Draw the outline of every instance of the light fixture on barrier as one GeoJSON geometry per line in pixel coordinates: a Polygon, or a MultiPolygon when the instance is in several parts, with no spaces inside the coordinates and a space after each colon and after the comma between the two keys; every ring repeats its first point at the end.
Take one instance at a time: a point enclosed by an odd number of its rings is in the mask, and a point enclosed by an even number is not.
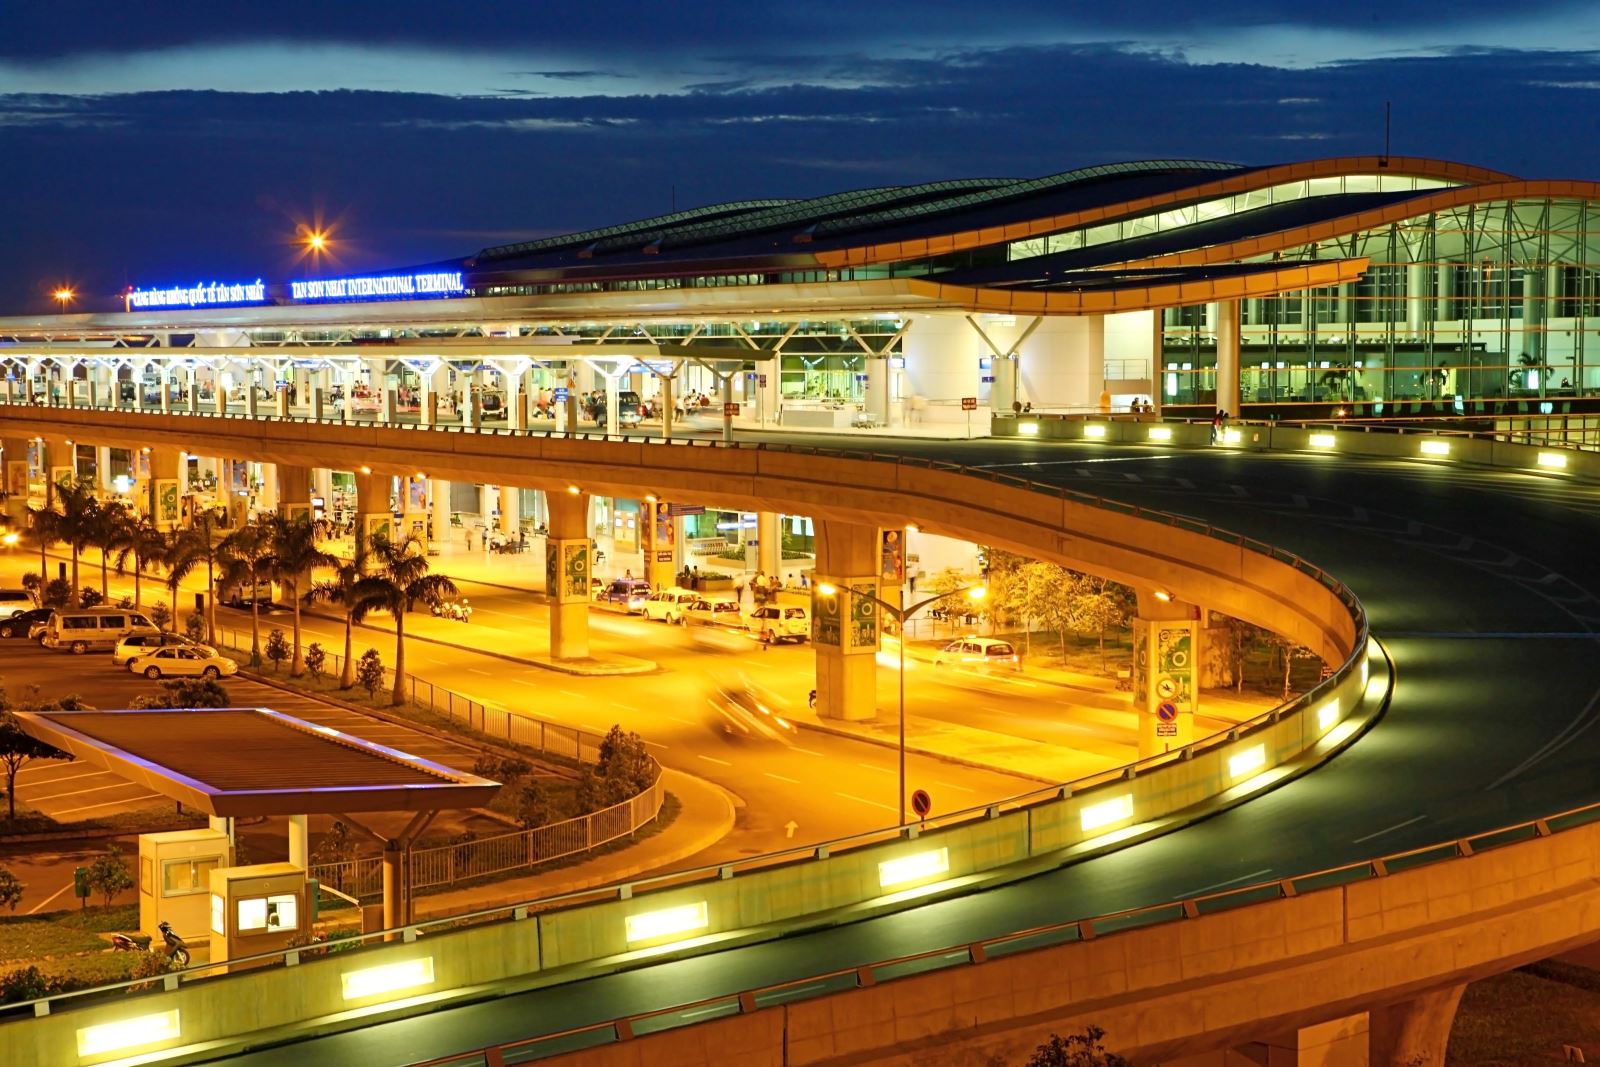
{"type": "Polygon", "coordinates": [[[631,943],[669,937],[704,929],[710,924],[707,901],[699,901],[690,904],[627,916],[625,920],[625,935],[627,942],[631,943]]]}
{"type": "Polygon", "coordinates": [[[1231,778],[1240,778],[1250,774],[1262,768],[1266,761],[1264,745],[1258,744],[1229,758],[1229,773],[1231,778]]]}
{"type": "Polygon", "coordinates": [[[1562,453],[1541,451],[1537,454],[1536,461],[1537,465],[1542,468],[1560,470],[1565,469],[1568,464],[1568,457],[1562,453]]]}
{"type": "Polygon", "coordinates": [[[886,889],[939,876],[949,872],[948,847],[910,854],[878,863],[880,887],[886,889]]]}
{"type": "Polygon", "coordinates": [[[1340,720],[1340,702],[1336,699],[1326,703],[1319,708],[1317,714],[1317,721],[1319,730],[1325,732],[1340,720]]]}
{"type": "Polygon", "coordinates": [[[1115,798],[1084,807],[1080,813],[1081,828],[1087,832],[1129,819],[1133,814],[1133,799],[1131,794],[1124,794],[1115,798]]]}
{"type": "Polygon", "coordinates": [[[1088,423],[1083,428],[1083,436],[1087,438],[1102,439],[1106,437],[1107,432],[1107,428],[1104,424],[1088,423]]]}
{"type": "Polygon", "coordinates": [[[88,1057],[150,1045],[179,1038],[181,1032],[179,1010],[172,1010],[133,1017],[115,1022],[94,1025],[78,1029],[76,1034],[79,1057],[88,1057]]]}
{"type": "Polygon", "coordinates": [[[1039,431],[1038,424],[1033,422],[1019,423],[1018,431],[1020,435],[1029,436],[1037,435],[1039,431]]]}
{"type": "Polygon", "coordinates": [[[1172,438],[1172,431],[1170,427],[1152,427],[1149,432],[1148,437],[1150,441],[1170,441],[1172,438]]]}
{"type": "Polygon", "coordinates": [[[410,960],[341,973],[342,996],[345,1001],[354,1000],[417,988],[434,983],[434,961],[431,955],[410,960]]]}
{"type": "Polygon", "coordinates": [[[1311,447],[1322,449],[1330,449],[1335,447],[1336,443],[1336,438],[1334,434],[1330,433],[1314,433],[1309,436],[1308,442],[1311,447]]]}
{"type": "Polygon", "coordinates": [[[1419,451],[1424,455],[1441,457],[1448,456],[1450,452],[1450,442],[1434,438],[1420,442],[1419,451]]]}

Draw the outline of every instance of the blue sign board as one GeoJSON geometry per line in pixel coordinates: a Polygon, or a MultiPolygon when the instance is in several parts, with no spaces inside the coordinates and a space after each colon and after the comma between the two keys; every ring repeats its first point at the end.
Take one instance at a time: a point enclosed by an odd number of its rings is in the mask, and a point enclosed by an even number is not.
{"type": "Polygon", "coordinates": [[[995,382],[995,376],[981,376],[981,383],[991,384],[995,382]]]}
{"type": "Polygon", "coordinates": [[[556,387],[553,391],[553,398],[555,402],[566,402],[569,397],[569,389],[566,387],[556,387]]]}
{"type": "Polygon", "coordinates": [[[192,286],[177,286],[168,288],[132,289],[126,295],[127,310],[137,310],[163,308],[191,308],[233,306],[267,303],[265,283],[258,279],[250,283],[197,283],[192,286]]]}
{"type": "Polygon", "coordinates": [[[429,272],[296,281],[290,283],[291,296],[297,302],[326,302],[372,300],[402,300],[447,297],[462,294],[465,290],[462,271],[449,272],[429,272]]]}

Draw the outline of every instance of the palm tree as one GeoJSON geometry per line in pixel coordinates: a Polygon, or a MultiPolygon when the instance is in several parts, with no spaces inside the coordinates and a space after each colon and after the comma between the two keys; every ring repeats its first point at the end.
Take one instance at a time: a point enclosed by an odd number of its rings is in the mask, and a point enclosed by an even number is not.
{"type": "Polygon", "coordinates": [[[368,561],[374,568],[355,584],[350,618],[358,624],[371,610],[387,611],[395,619],[396,647],[392,704],[398,705],[404,702],[405,662],[404,617],[414,601],[432,603],[457,594],[457,588],[447,576],[429,574],[425,546],[419,539],[409,536],[397,543],[379,535],[370,540],[368,561]]]}
{"type": "Polygon", "coordinates": [[[30,519],[32,536],[37,540],[40,556],[40,584],[41,596],[44,586],[49,583],[48,570],[47,549],[50,544],[62,538],[60,514],[47,504],[41,508],[28,507],[27,511],[30,519]]]}
{"type": "Polygon", "coordinates": [[[77,600],[79,588],[79,563],[81,552],[92,542],[99,519],[100,505],[87,486],[81,483],[56,486],[56,496],[60,509],[55,533],[70,546],[71,554],[71,585],[73,601],[77,600]]]}
{"type": "Polygon", "coordinates": [[[210,511],[201,511],[195,516],[192,526],[173,535],[166,554],[166,561],[169,567],[167,583],[176,603],[176,595],[183,581],[203,563],[206,570],[207,609],[207,641],[214,646],[216,642],[215,609],[216,577],[214,568],[223,561],[220,546],[214,536],[214,519],[210,511]]]}
{"type": "Polygon", "coordinates": [[[292,605],[293,615],[292,655],[290,677],[298,677],[303,671],[303,659],[301,649],[301,585],[309,585],[317,568],[337,568],[340,562],[335,556],[321,550],[316,541],[315,530],[307,514],[292,519],[281,516],[273,516],[267,523],[271,541],[272,577],[285,586],[285,595],[292,605]]]}
{"type": "Polygon", "coordinates": [[[270,581],[276,565],[272,552],[273,542],[270,530],[261,524],[246,524],[231,533],[217,546],[222,565],[221,585],[226,588],[242,587],[250,589],[252,639],[250,665],[257,668],[262,663],[259,633],[259,600],[256,594],[257,586],[264,580],[270,581]]]}
{"type": "Polygon", "coordinates": [[[136,520],[136,515],[128,505],[120,501],[113,501],[106,504],[97,505],[86,517],[87,529],[87,543],[99,548],[102,556],[101,565],[102,578],[101,591],[102,602],[109,603],[109,591],[108,578],[111,555],[122,539],[125,528],[136,520]]]}
{"type": "Polygon", "coordinates": [[[149,517],[128,513],[120,525],[110,546],[117,551],[116,566],[119,576],[125,573],[127,559],[132,554],[134,561],[133,575],[135,585],[134,606],[142,606],[142,575],[149,565],[160,560],[165,556],[168,545],[168,539],[149,517]]]}
{"type": "Polygon", "coordinates": [[[349,562],[336,562],[333,569],[334,579],[314,583],[304,595],[307,602],[323,602],[339,604],[344,608],[345,626],[340,688],[348,690],[354,686],[354,665],[352,657],[352,640],[353,626],[356,620],[353,616],[357,602],[357,586],[365,574],[365,541],[359,537],[356,542],[357,557],[349,562]]]}

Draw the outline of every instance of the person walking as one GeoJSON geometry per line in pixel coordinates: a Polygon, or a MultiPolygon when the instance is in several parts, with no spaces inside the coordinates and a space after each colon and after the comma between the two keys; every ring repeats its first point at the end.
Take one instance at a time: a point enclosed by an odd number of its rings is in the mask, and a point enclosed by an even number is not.
{"type": "Polygon", "coordinates": [[[1223,411],[1219,408],[1215,412],[1212,420],[1210,442],[1213,446],[1217,443],[1222,432],[1225,416],[1223,411]]]}

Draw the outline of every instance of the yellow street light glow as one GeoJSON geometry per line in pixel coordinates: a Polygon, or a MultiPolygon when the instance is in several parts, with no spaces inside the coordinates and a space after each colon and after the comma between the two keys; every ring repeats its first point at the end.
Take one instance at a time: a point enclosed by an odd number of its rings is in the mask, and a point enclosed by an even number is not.
{"type": "Polygon", "coordinates": [[[1170,441],[1172,437],[1172,430],[1168,427],[1152,427],[1149,432],[1148,437],[1150,441],[1170,441]]]}
{"type": "Polygon", "coordinates": [[[64,306],[69,302],[74,299],[76,295],[74,290],[69,287],[60,287],[53,291],[52,295],[54,299],[64,306]]]}
{"type": "Polygon", "coordinates": [[[1018,431],[1020,435],[1037,435],[1039,431],[1038,423],[1019,423],[1018,431]]]}
{"type": "Polygon", "coordinates": [[[625,920],[625,935],[627,942],[631,943],[672,936],[706,928],[709,924],[708,906],[706,900],[695,903],[627,916],[625,920]]]}
{"type": "Polygon", "coordinates": [[[341,974],[342,997],[347,1001],[382,995],[432,984],[434,980],[434,963],[432,955],[410,960],[347,972],[341,974]]]}
{"type": "Polygon", "coordinates": [[[364,465],[360,467],[360,473],[365,474],[371,474],[372,472],[371,468],[364,465]]]}
{"type": "Polygon", "coordinates": [[[1166,590],[1156,589],[1151,592],[1156,599],[1165,602],[1170,602],[1172,599],[1172,594],[1166,590]]]}
{"type": "Polygon", "coordinates": [[[568,493],[574,495],[578,495],[581,491],[579,487],[575,485],[570,485],[566,488],[568,493]]]}
{"type": "Polygon", "coordinates": [[[1124,794],[1115,798],[1085,807],[1080,814],[1081,829],[1087,832],[1131,818],[1133,814],[1133,799],[1131,794],[1124,794]]]}
{"type": "Polygon", "coordinates": [[[1101,439],[1105,437],[1107,433],[1107,429],[1104,424],[1085,424],[1083,428],[1083,436],[1087,438],[1094,438],[1101,439]]]}
{"type": "Polygon", "coordinates": [[[3,542],[8,547],[16,545],[19,540],[19,535],[14,532],[8,532],[0,538],[0,542],[3,542]]]}
{"type": "Polygon", "coordinates": [[[1550,452],[1539,452],[1536,458],[1537,466],[1552,469],[1565,469],[1568,464],[1568,457],[1562,453],[1550,452]]]}
{"type": "Polygon", "coordinates": [[[817,591],[821,596],[828,597],[836,595],[838,591],[837,587],[830,583],[821,583],[816,586],[817,591]]]}
{"type": "Polygon", "coordinates": [[[653,503],[657,502],[657,496],[653,494],[648,494],[643,498],[647,502],[653,503]]]}
{"type": "Polygon", "coordinates": [[[1235,778],[1243,777],[1260,769],[1265,765],[1266,759],[1264,745],[1259,744],[1229,758],[1229,769],[1230,777],[1235,778]]]}
{"type": "Polygon", "coordinates": [[[939,876],[949,872],[948,847],[934,849],[880,862],[878,866],[880,887],[886,889],[939,876]]]}
{"type": "Polygon", "coordinates": [[[1238,444],[1242,439],[1241,431],[1237,429],[1228,429],[1223,432],[1223,440],[1225,444],[1238,444]]]}
{"type": "Polygon", "coordinates": [[[986,586],[978,586],[968,590],[966,595],[971,600],[976,601],[980,601],[986,598],[988,591],[986,586]]]}
{"type": "Polygon", "coordinates": [[[1335,699],[1325,704],[1318,710],[1317,715],[1318,729],[1325,732],[1338,722],[1340,715],[1339,701],[1335,699]]]}
{"type": "Polygon", "coordinates": [[[1316,433],[1309,436],[1308,442],[1310,446],[1315,448],[1330,449],[1335,447],[1336,443],[1336,438],[1334,434],[1330,433],[1316,433]]]}
{"type": "Polygon", "coordinates": [[[1437,439],[1429,439],[1421,442],[1419,447],[1421,454],[1431,456],[1448,456],[1450,452],[1450,446],[1449,442],[1437,439]]]}
{"type": "Polygon", "coordinates": [[[99,1024],[78,1029],[76,1033],[79,1058],[88,1057],[176,1039],[180,1036],[179,1010],[172,1010],[139,1016],[112,1023],[99,1024]]]}

